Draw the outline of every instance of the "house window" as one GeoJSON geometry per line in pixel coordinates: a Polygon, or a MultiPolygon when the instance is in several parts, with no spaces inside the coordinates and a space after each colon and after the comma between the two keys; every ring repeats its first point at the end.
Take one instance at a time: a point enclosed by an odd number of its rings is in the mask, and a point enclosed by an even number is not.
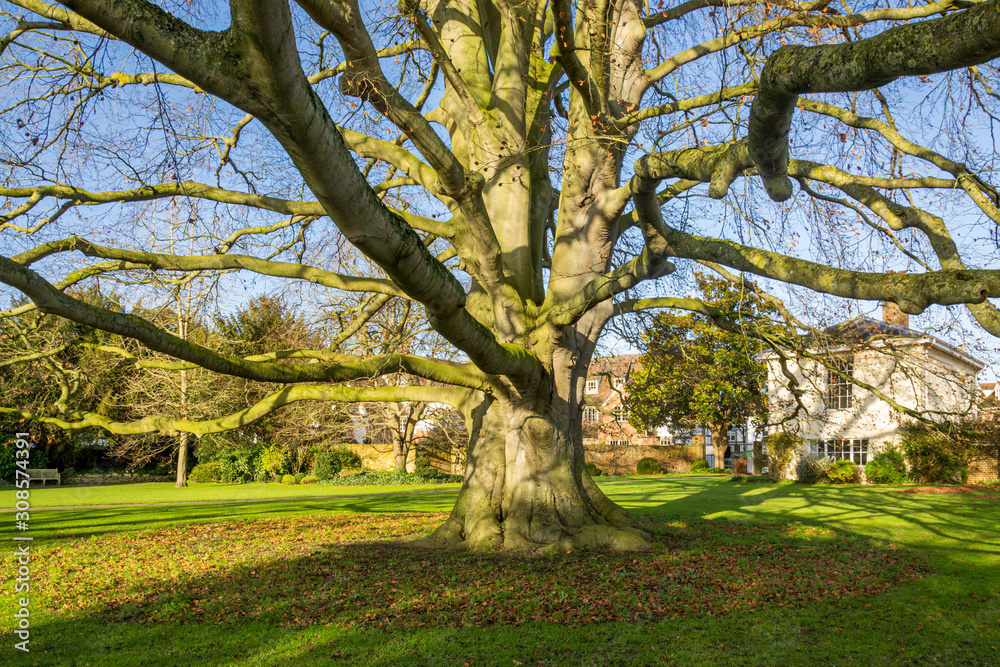
{"type": "Polygon", "coordinates": [[[849,460],[860,466],[867,465],[869,454],[869,439],[837,439],[835,440],[817,441],[814,448],[815,456],[821,458],[826,457],[835,460],[849,460]]]}
{"type": "MultiPolygon", "coordinates": [[[[827,373],[827,408],[841,410],[849,408],[853,395],[853,383],[828,368],[827,373]]],[[[849,377],[853,376],[853,358],[834,362],[840,373],[849,377]]]]}
{"type": "Polygon", "coordinates": [[[670,436],[662,436],[658,439],[661,446],[669,446],[673,445],[673,438],[670,436]]]}
{"type": "Polygon", "coordinates": [[[586,381],[585,393],[593,394],[598,392],[599,384],[599,379],[591,379],[586,381]]]}
{"type": "Polygon", "coordinates": [[[624,388],[625,384],[625,380],[622,378],[617,378],[617,377],[613,379],[612,384],[613,388],[619,390],[624,388]]]}
{"type": "Polygon", "coordinates": [[[629,411],[627,407],[623,406],[618,406],[613,409],[614,421],[618,423],[624,423],[628,421],[629,417],[629,411]]]}
{"type": "Polygon", "coordinates": [[[583,422],[588,424],[593,423],[597,423],[599,420],[599,412],[596,406],[588,405],[583,408],[583,422]]]}
{"type": "Polygon", "coordinates": [[[610,439],[609,444],[613,447],[626,447],[630,444],[628,439],[610,439]]]}

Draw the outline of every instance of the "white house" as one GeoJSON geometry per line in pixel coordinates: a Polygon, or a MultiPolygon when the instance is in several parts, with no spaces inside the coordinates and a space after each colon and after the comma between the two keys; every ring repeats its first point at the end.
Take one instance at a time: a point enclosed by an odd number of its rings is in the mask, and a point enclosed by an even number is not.
{"type": "Polygon", "coordinates": [[[909,328],[908,317],[889,301],[883,306],[883,321],[860,317],[826,329],[824,338],[816,337],[807,354],[788,359],[783,371],[778,353],[761,355],[768,368],[769,421],[781,428],[795,432],[805,440],[807,449],[798,455],[851,460],[863,466],[874,453],[897,442],[897,428],[909,418],[902,409],[913,409],[939,420],[975,413],[981,390],[975,376],[987,365],[966,352],[935,337],[909,328]]]}

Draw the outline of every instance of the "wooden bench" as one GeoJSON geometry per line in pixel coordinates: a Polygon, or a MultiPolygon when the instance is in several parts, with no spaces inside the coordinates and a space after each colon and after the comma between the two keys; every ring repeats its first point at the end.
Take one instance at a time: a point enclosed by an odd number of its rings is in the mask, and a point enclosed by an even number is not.
{"type": "Polygon", "coordinates": [[[52,480],[56,481],[57,485],[61,485],[61,477],[57,469],[28,469],[29,480],[36,481],[41,481],[44,486],[47,481],[52,480]]]}

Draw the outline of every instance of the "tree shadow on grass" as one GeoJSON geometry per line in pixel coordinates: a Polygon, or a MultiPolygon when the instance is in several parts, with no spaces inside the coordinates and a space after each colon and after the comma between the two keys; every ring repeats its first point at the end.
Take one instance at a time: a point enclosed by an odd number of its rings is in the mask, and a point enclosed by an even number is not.
{"type": "Polygon", "coordinates": [[[68,542],[46,555],[37,580],[49,620],[37,626],[37,635],[72,637],[64,648],[87,652],[82,635],[101,635],[116,644],[114,651],[139,659],[131,664],[171,664],[161,640],[165,631],[193,634],[187,655],[226,656],[219,662],[271,652],[277,644],[295,645],[301,654],[317,629],[319,637],[361,634],[519,627],[540,621],[567,627],[617,621],[639,624],[690,617],[710,617],[877,594],[918,575],[921,565],[904,552],[881,549],[866,540],[819,529],[692,520],[682,539],[667,529],[662,548],[649,554],[582,553],[540,557],[498,552],[467,554],[416,549],[394,542],[334,542],[328,538],[366,534],[397,535],[433,528],[443,515],[385,514],[296,517],[174,527],[68,542]]]}
{"type": "Polygon", "coordinates": [[[974,561],[1000,575],[1000,535],[995,528],[1000,522],[1000,504],[995,497],[977,495],[900,493],[901,487],[877,487],[853,485],[735,484],[726,479],[665,478],[644,488],[623,485],[623,492],[615,495],[616,501],[654,516],[684,520],[707,516],[739,521],[790,523],[832,530],[839,533],[863,536],[883,544],[900,543],[937,557],[974,561]]]}

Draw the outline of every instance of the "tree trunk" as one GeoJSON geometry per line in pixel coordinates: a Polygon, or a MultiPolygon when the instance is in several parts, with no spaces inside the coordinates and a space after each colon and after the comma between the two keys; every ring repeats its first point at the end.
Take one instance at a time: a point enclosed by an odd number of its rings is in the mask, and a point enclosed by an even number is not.
{"type": "Polygon", "coordinates": [[[586,473],[579,424],[575,429],[568,425],[571,418],[580,419],[578,405],[553,401],[544,412],[504,399],[488,399],[475,410],[470,420],[470,439],[464,484],[450,516],[432,535],[418,542],[420,546],[455,549],[485,549],[502,547],[512,549],[566,551],[582,548],[625,550],[647,550],[650,535],[643,527],[643,522],[608,499],[586,473]]]}
{"type": "Polygon", "coordinates": [[[187,462],[189,434],[183,431],[180,436],[180,441],[178,446],[176,479],[175,483],[175,487],[180,488],[187,486],[187,462]]]}
{"type": "Polygon", "coordinates": [[[395,438],[393,444],[393,448],[394,470],[397,472],[406,472],[406,465],[409,452],[409,448],[408,443],[399,438],[395,438]]]}
{"type": "Polygon", "coordinates": [[[713,450],[715,454],[715,460],[714,467],[719,468],[724,468],[724,458],[725,452],[728,446],[728,434],[729,424],[723,423],[714,423],[709,425],[712,439],[713,450]]]}

